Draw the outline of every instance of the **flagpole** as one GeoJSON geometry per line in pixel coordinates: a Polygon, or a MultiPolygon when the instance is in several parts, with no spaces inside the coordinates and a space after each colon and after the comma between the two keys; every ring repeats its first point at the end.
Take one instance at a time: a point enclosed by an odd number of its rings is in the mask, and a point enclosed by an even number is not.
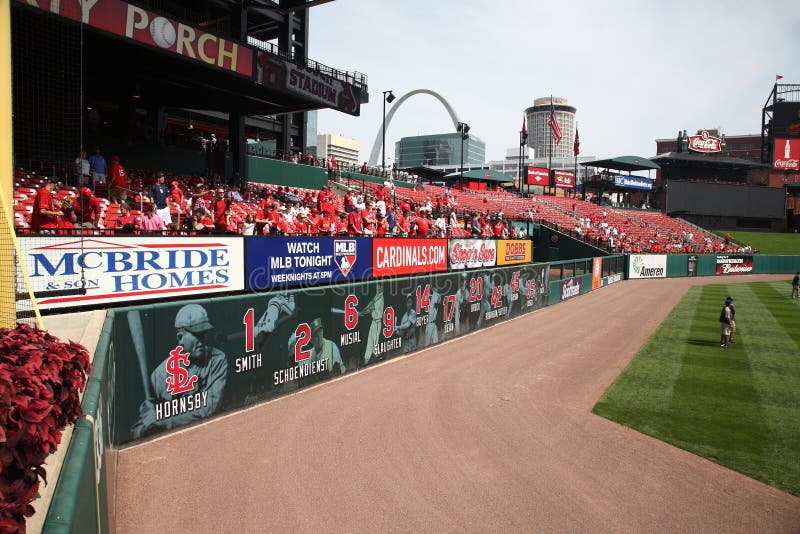
{"type": "MultiPolygon", "coordinates": [[[[548,129],[549,133],[549,151],[548,158],[549,156],[548,163],[548,186],[551,187],[552,179],[552,125],[549,125],[548,129]]],[[[551,105],[550,109],[551,113],[550,114],[552,118],[555,115],[552,113],[553,107],[553,98],[551,93],[551,105]]]]}
{"type": "MultiPolygon", "coordinates": [[[[576,191],[578,175],[577,174],[577,151],[574,149],[575,145],[575,140],[573,144],[574,160],[574,172],[573,181],[574,179],[573,188],[573,198],[576,198],[576,191]]],[[[577,123],[576,121],[575,129],[577,134],[577,123]]]]}

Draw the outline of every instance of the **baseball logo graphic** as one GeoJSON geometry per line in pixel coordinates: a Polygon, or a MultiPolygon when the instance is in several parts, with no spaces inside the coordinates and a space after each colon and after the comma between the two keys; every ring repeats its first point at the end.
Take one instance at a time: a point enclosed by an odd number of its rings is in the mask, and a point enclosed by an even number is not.
{"type": "Polygon", "coordinates": [[[176,30],[170,21],[163,17],[155,17],[151,23],[149,29],[155,44],[162,48],[166,49],[172,47],[176,41],[176,30]]]}

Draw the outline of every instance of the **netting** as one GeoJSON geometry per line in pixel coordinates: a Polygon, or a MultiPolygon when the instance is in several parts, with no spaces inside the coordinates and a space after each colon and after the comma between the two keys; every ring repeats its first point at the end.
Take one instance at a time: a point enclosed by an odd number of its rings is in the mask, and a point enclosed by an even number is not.
{"type": "MultiPolygon", "coordinates": [[[[83,97],[84,63],[84,34],[82,25],[12,1],[10,12],[11,82],[13,118],[12,122],[13,170],[11,189],[12,197],[7,198],[2,210],[10,215],[10,219],[3,219],[1,272],[4,290],[0,304],[5,324],[21,321],[36,321],[36,301],[55,293],[65,294],[64,288],[56,287],[45,276],[26,277],[26,267],[32,270],[31,252],[54,244],[54,234],[70,234],[73,242],[82,244],[83,236],[65,226],[67,209],[64,199],[73,199],[79,187],[85,184],[83,124],[85,113],[83,97]],[[35,219],[45,202],[61,229],[38,230],[35,219]],[[39,192],[46,188],[51,191],[46,201],[40,201],[39,192]],[[57,177],[59,183],[55,186],[46,186],[48,177],[57,177]]],[[[82,292],[84,288],[70,288],[67,292],[82,292]]]]}

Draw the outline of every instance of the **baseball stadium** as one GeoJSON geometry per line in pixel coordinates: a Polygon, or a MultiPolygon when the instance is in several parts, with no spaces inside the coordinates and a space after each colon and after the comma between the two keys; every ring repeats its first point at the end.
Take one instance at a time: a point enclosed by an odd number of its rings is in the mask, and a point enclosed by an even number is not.
{"type": "MultiPolygon", "coordinates": [[[[309,12],[333,0],[97,0],[77,2],[0,0],[0,72],[11,84],[0,100],[0,241],[0,532],[13,532],[626,531],[796,532],[800,527],[800,245],[796,232],[800,202],[800,85],[776,83],[761,111],[758,161],[708,154],[722,148],[716,131],[681,132],[673,147],[651,158],[626,156],[581,163],[583,173],[524,167],[516,178],[481,170],[436,175],[435,168],[397,169],[317,157],[312,113],[323,109],[358,117],[370,100],[367,74],[322,64],[309,56],[309,12]],[[426,184],[412,177],[425,172],[437,178],[426,184]],[[631,174],[655,170],[656,179],[631,174]]],[[[439,94],[464,141],[469,130],[439,94]]],[[[554,114],[548,129],[562,135],[554,114]]]]}

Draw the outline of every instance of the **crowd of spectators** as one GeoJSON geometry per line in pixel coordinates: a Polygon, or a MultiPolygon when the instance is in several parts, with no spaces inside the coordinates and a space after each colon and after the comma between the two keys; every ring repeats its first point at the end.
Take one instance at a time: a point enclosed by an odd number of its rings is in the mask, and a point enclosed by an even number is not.
{"type": "MultiPolygon", "coordinates": [[[[113,156],[107,173],[98,173],[92,162],[84,186],[60,189],[56,179],[41,180],[33,202],[29,224],[19,224],[30,231],[67,233],[71,230],[116,233],[279,235],[292,236],[356,236],[517,238],[526,237],[523,225],[512,225],[513,220],[553,224],[554,213],[557,228],[583,240],[615,252],[692,253],[741,252],[747,249],[698,229],[697,235],[663,214],[656,214],[664,220],[638,218],[636,212],[612,209],[561,197],[525,198],[495,191],[469,192],[434,186],[394,189],[392,181],[358,187],[353,181],[332,182],[320,191],[261,184],[237,180],[231,185],[216,175],[208,177],[128,172],[122,165],[119,157],[113,156]]],[[[311,157],[308,164],[319,163],[311,157]]]]}

